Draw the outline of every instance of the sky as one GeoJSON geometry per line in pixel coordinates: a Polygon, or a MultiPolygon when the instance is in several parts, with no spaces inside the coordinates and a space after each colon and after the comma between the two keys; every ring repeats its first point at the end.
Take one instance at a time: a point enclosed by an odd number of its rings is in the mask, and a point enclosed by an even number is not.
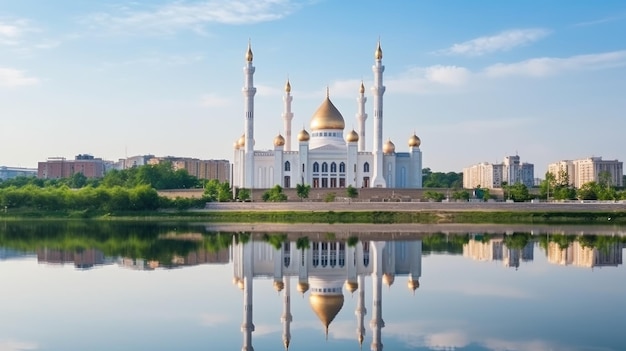
{"type": "Polygon", "coordinates": [[[310,119],[329,89],[330,98],[344,116],[347,132],[358,127],[355,116],[360,82],[367,86],[366,150],[372,149],[373,110],[371,92],[374,51],[379,39],[383,50],[385,96],[383,138],[393,140],[397,152],[408,151],[407,139],[415,132],[422,140],[423,166],[442,172],[456,171],[479,162],[501,162],[504,156],[519,154],[521,161],[535,164],[535,177],[541,177],[550,162],[594,156],[623,160],[625,151],[622,143],[626,122],[626,2],[610,0],[600,2],[530,1],[438,1],[224,0],[79,1],[75,0],[0,0],[0,166],[33,167],[50,157],[72,157],[85,153],[109,160],[144,154],[233,160],[233,143],[244,133],[243,69],[248,41],[254,53],[255,81],[255,149],[272,149],[275,135],[284,134],[282,121],[284,85],[288,78],[292,86],[294,146],[298,130],[309,127],[310,119]]]}

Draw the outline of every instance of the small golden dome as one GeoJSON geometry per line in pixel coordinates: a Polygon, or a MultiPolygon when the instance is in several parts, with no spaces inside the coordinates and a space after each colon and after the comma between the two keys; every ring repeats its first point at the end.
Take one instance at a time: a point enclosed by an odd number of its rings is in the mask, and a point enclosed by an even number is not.
{"type": "Polygon", "coordinates": [[[347,280],[345,283],[345,288],[351,293],[352,293],[358,289],[358,284],[357,282],[349,281],[347,280]]]}
{"type": "Polygon", "coordinates": [[[346,136],[346,141],[349,142],[357,142],[359,141],[359,137],[358,133],[353,130],[346,136]]]}
{"type": "Polygon", "coordinates": [[[388,140],[383,146],[383,153],[388,154],[396,153],[395,152],[395,145],[389,138],[388,140]]]}
{"type": "Polygon", "coordinates": [[[297,286],[298,293],[299,292],[303,294],[309,290],[309,284],[306,282],[299,282],[297,286]]]}
{"type": "Polygon", "coordinates": [[[284,283],[281,281],[274,281],[273,285],[274,289],[278,292],[282,291],[284,288],[284,283]]]}
{"type": "Polygon", "coordinates": [[[394,282],[395,278],[394,274],[390,273],[385,273],[383,276],[383,283],[388,286],[391,286],[394,282]]]}
{"type": "Polygon", "coordinates": [[[380,39],[378,42],[377,48],[375,52],[375,59],[377,60],[381,60],[383,58],[383,54],[380,43],[380,39]]]}
{"type": "Polygon", "coordinates": [[[245,286],[245,284],[243,280],[244,279],[240,279],[237,284],[240,290],[244,290],[245,286]]]}
{"type": "Polygon", "coordinates": [[[365,90],[364,84],[363,81],[361,83],[359,92],[362,94],[364,94],[365,90]]]}
{"type": "Polygon", "coordinates": [[[415,133],[409,138],[408,143],[409,147],[418,147],[421,145],[421,141],[420,138],[415,135],[415,133]]]}
{"type": "Polygon", "coordinates": [[[290,93],[291,91],[291,87],[289,79],[288,79],[285,86],[285,91],[286,93],[290,93]]]}
{"type": "Polygon", "coordinates": [[[324,326],[326,328],[327,328],[342,308],[344,301],[344,295],[325,295],[311,294],[309,299],[311,307],[314,312],[318,317],[324,326]]]}
{"type": "Polygon", "coordinates": [[[253,54],[251,49],[251,45],[249,41],[248,46],[248,47],[245,58],[247,62],[252,62],[253,60],[253,54]]]}
{"type": "Polygon", "coordinates": [[[313,115],[311,119],[310,126],[312,131],[318,130],[329,129],[336,129],[343,130],[345,126],[344,118],[327,96],[324,101],[313,115]]]}
{"type": "Polygon", "coordinates": [[[240,149],[239,148],[238,140],[237,142],[236,140],[233,144],[233,148],[236,150],[240,149]]]}
{"type": "Polygon", "coordinates": [[[419,281],[417,280],[410,279],[408,282],[408,288],[414,291],[418,288],[419,288],[419,281]]]}
{"type": "Polygon", "coordinates": [[[302,142],[303,141],[309,141],[310,137],[309,133],[304,129],[302,129],[298,134],[298,140],[302,142]]]}
{"type": "Polygon", "coordinates": [[[235,277],[233,279],[233,284],[236,285],[238,284],[239,280],[239,278],[235,277]]]}
{"type": "Polygon", "coordinates": [[[274,146],[279,147],[279,146],[283,146],[285,145],[285,141],[284,137],[280,134],[278,134],[274,139],[274,146]]]}
{"type": "Polygon", "coordinates": [[[238,145],[240,148],[245,146],[245,134],[241,134],[243,135],[239,138],[238,143],[238,145]]]}

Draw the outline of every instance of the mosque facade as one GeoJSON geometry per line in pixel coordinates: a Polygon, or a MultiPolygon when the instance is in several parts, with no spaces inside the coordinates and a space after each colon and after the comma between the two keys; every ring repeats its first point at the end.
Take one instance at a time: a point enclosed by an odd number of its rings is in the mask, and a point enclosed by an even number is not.
{"type": "Polygon", "coordinates": [[[386,188],[422,188],[422,154],[420,149],[421,139],[414,133],[408,137],[408,152],[396,152],[395,144],[389,139],[383,143],[383,96],[386,89],[383,83],[383,74],[385,67],[382,63],[383,53],[379,42],[374,54],[374,63],[372,67],[374,82],[371,88],[373,103],[373,116],[372,151],[365,151],[366,130],[365,123],[367,118],[365,88],[362,82],[358,90],[356,115],[358,130],[346,131],[344,117],[331,101],[328,89],[325,99],[311,117],[309,129],[303,128],[297,135],[297,145],[292,148],[292,137],[291,122],[293,118],[292,105],[291,84],[288,79],[285,86],[283,100],[283,132],[278,134],[273,140],[274,150],[254,150],[254,98],[256,91],[253,78],[255,70],[252,51],[249,44],[245,59],[243,97],[244,95],[244,133],[234,144],[234,156],[232,186],[240,188],[270,188],[278,185],[284,188],[295,188],[297,184],[309,185],[313,188],[344,188],[350,186],[357,188],[377,187],[386,188]]]}

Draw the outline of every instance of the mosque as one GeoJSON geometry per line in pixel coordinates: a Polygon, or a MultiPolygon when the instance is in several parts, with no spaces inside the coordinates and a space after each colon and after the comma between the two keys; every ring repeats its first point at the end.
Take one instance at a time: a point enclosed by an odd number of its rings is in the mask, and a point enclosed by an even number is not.
{"type": "Polygon", "coordinates": [[[281,317],[282,327],[282,341],[286,351],[291,343],[291,324],[294,318],[291,313],[291,278],[297,279],[296,290],[304,296],[308,291],[310,307],[319,320],[327,338],[330,324],[341,311],[344,303],[344,289],[351,294],[357,292],[356,319],[356,340],[362,348],[366,332],[365,316],[367,312],[365,305],[365,291],[369,290],[364,282],[365,276],[371,276],[371,318],[369,324],[371,331],[371,351],[382,351],[382,329],[385,325],[382,317],[383,303],[382,284],[390,287],[394,282],[396,276],[407,276],[408,290],[414,292],[419,287],[422,259],[422,244],[421,240],[405,241],[360,241],[353,247],[341,241],[314,241],[306,248],[298,248],[297,242],[283,242],[278,250],[265,241],[238,242],[233,238],[232,255],[234,274],[233,282],[243,291],[242,351],[253,351],[252,334],[255,328],[253,321],[253,279],[258,278],[273,279],[273,286],[278,292],[282,292],[283,308],[281,317]]]}
{"type": "Polygon", "coordinates": [[[244,98],[244,134],[234,143],[233,186],[240,188],[270,188],[276,185],[286,188],[295,188],[297,184],[309,185],[313,188],[342,188],[350,186],[357,188],[377,187],[384,188],[422,188],[422,154],[420,148],[421,141],[415,133],[408,138],[408,152],[397,152],[394,143],[389,139],[383,144],[383,97],[385,90],[383,83],[383,74],[385,67],[382,63],[383,52],[379,41],[374,54],[374,63],[372,67],[374,82],[371,88],[373,100],[373,151],[365,151],[366,130],[365,123],[368,116],[365,112],[365,87],[362,82],[358,90],[356,115],[358,130],[345,131],[345,119],[330,99],[330,93],[327,88],[326,97],[310,119],[309,131],[304,128],[297,134],[298,146],[292,149],[292,137],[291,122],[293,118],[291,87],[290,80],[286,82],[283,99],[283,134],[279,133],[273,140],[274,150],[254,150],[254,98],[256,91],[253,78],[255,70],[250,43],[245,57],[243,94],[244,98]]]}

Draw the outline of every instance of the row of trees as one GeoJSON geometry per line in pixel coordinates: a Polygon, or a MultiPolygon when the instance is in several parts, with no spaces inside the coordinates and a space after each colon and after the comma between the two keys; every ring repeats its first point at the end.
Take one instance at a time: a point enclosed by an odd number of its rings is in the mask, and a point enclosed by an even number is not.
{"type": "Polygon", "coordinates": [[[594,181],[583,184],[580,188],[576,189],[570,183],[569,175],[566,171],[562,170],[556,175],[550,172],[546,173],[545,178],[540,185],[540,197],[545,199],[564,200],[601,200],[605,201],[618,200],[626,200],[626,190],[619,190],[611,181],[611,176],[609,172],[601,172],[598,176],[598,182],[594,181]]]}

